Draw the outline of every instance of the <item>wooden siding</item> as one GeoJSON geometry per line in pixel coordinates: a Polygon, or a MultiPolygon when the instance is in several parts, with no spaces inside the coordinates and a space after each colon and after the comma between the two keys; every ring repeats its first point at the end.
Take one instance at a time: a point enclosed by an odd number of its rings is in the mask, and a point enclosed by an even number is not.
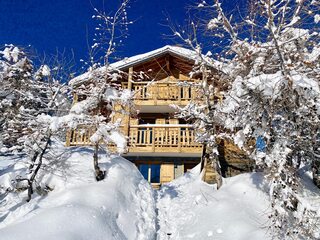
{"type": "Polygon", "coordinates": [[[173,180],[174,178],[174,164],[170,163],[172,164],[163,163],[165,164],[161,164],[160,173],[160,182],[161,184],[169,182],[173,180]]]}

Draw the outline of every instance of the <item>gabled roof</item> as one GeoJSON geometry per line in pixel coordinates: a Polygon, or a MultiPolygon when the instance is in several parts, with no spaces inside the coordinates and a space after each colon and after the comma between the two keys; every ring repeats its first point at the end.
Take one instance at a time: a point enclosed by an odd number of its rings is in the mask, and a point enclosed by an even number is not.
{"type": "Polygon", "coordinates": [[[176,55],[189,60],[193,61],[200,60],[200,58],[198,54],[194,51],[189,49],[177,46],[166,45],[166,46],[157,49],[146,53],[137,55],[132,57],[127,58],[109,65],[112,68],[121,70],[150,60],[157,57],[161,56],[165,54],[169,54],[176,55]]]}
{"type": "MultiPolygon", "coordinates": [[[[123,70],[128,68],[148,61],[166,54],[170,54],[195,62],[201,60],[199,54],[195,51],[185,48],[177,46],[166,45],[166,46],[157,49],[146,53],[133,56],[111,64],[108,67],[110,71],[117,70],[123,70]]],[[[87,72],[77,77],[76,77],[69,82],[70,85],[76,85],[80,84],[88,79],[92,76],[92,72],[87,72]]],[[[100,71],[102,72],[107,70],[105,66],[93,71],[100,71]]],[[[213,62],[212,67],[219,68],[219,62],[213,62]]]]}

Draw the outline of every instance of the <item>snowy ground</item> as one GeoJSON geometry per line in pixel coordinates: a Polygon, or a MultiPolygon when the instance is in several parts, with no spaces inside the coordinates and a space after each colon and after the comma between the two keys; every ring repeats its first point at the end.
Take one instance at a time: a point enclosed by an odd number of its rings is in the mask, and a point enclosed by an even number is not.
{"type": "Polygon", "coordinates": [[[158,196],[157,208],[159,213],[158,222],[160,228],[158,232],[159,239],[204,239],[235,240],[239,239],[248,240],[268,239],[267,233],[264,227],[267,221],[268,203],[266,194],[260,190],[263,186],[262,176],[258,174],[244,174],[228,179],[219,191],[215,190],[213,186],[200,181],[198,171],[195,167],[193,171],[165,186],[159,191],[158,196]]]}
{"type": "MultiPolygon", "coordinates": [[[[42,175],[41,186],[46,185],[53,189],[47,196],[36,195],[28,204],[24,201],[26,193],[7,193],[5,189],[10,188],[11,178],[20,173],[24,166],[14,158],[1,159],[0,176],[0,240],[40,240],[61,239],[68,240],[133,239],[150,240],[187,239],[202,240],[206,239],[225,240],[265,240],[270,238],[267,227],[269,206],[266,188],[261,174],[256,173],[240,175],[226,180],[222,188],[218,192],[214,187],[199,180],[198,168],[194,168],[191,172],[164,186],[158,191],[154,191],[141,175],[134,165],[121,157],[101,158],[101,167],[107,171],[107,178],[99,183],[94,180],[92,166],[92,150],[83,148],[72,148],[66,149],[61,147],[59,157],[56,162],[46,168],[46,173],[55,170],[53,174],[42,175]]],[[[307,193],[318,201],[319,197],[317,190],[306,188],[307,193]]]]}
{"type": "MultiPolygon", "coordinates": [[[[155,239],[155,204],[151,187],[143,178],[133,164],[120,157],[106,158],[101,159],[101,166],[107,170],[107,178],[100,182],[95,182],[92,167],[92,151],[84,149],[75,148],[67,153],[67,160],[51,175],[43,179],[44,183],[54,189],[45,197],[37,196],[28,203],[24,201],[24,193],[1,193],[0,218],[0,240],[7,240],[30,239],[34,240],[53,239],[73,240],[118,239],[155,239]]],[[[20,166],[16,165],[0,172],[0,186],[9,185],[8,177],[16,174],[20,166]]]]}

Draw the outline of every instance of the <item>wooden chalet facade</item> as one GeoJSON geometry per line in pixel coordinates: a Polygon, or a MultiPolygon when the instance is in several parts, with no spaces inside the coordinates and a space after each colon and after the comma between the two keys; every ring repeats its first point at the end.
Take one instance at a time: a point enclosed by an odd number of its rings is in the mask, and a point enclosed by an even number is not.
{"type": "MultiPolygon", "coordinates": [[[[175,117],[175,110],[171,105],[185,106],[191,101],[201,101],[201,96],[197,93],[196,89],[188,84],[178,84],[181,83],[189,83],[200,82],[200,77],[190,78],[189,75],[197,57],[196,53],[190,50],[184,48],[173,46],[167,46],[144,54],[135,56],[113,64],[111,66],[124,72],[126,77],[121,82],[122,87],[131,90],[135,93],[134,98],[134,104],[137,111],[130,116],[118,114],[113,117],[113,120],[122,118],[121,128],[125,136],[128,136],[127,150],[122,156],[135,164],[147,180],[156,187],[162,184],[173,180],[200,163],[203,146],[196,142],[195,130],[192,127],[191,123],[175,117]],[[141,75],[147,76],[145,80],[141,80],[141,75]]],[[[68,134],[66,142],[68,146],[86,145],[90,144],[89,138],[90,134],[90,129],[78,129],[68,134]]]]}

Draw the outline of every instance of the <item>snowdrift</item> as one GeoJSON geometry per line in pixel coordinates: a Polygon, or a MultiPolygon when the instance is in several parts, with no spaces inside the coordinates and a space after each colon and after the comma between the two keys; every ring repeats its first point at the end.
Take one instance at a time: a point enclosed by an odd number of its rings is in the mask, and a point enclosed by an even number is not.
{"type": "MultiPolygon", "coordinates": [[[[66,240],[125,239],[155,239],[155,206],[152,188],[143,178],[135,166],[123,158],[114,156],[109,158],[105,157],[101,159],[101,167],[107,171],[106,180],[99,182],[95,182],[92,164],[92,151],[84,148],[73,148],[68,150],[66,161],[60,162],[54,174],[48,174],[42,177],[42,183],[53,189],[46,197],[36,196],[28,203],[21,201],[24,193],[5,193],[0,206],[0,240],[39,240],[62,239],[66,240]]],[[[2,170],[0,177],[0,183],[2,187],[9,184],[8,179],[19,172],[22,167],[17,164],[2,170]]]]}
{"type": "Polygon", "coordinates": [[[200,169],[194,168],[191,172],[186,174],[182,177],[162,187],[158,195],[157,207],[159,214],[159,224],[160,228],[158,232],[159,239],[173,239],[177,240],[194,239],[198,240],[211,239],[242,240],[265,240],[269,239],[266,224],[269,222],[267,217],[269,208],[268,196],[265,192],[265,187],[262,174],[256,173],[238,175],[232,178],[224,179],[224,185],[219,190],[215,190],[213,186],[205,183],[201,181],[198,173],[200,169]]]}

